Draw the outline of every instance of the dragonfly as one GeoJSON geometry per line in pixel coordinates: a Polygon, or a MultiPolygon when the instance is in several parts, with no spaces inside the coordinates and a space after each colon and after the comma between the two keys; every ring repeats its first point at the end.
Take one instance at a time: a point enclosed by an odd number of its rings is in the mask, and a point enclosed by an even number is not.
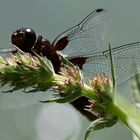
{"type": "MultiPolygon", "coordinates": [[[[30,28],[21,28],[12,33],[11,40],[12,45],[17,47],[6,48],[0,50],[1,55],[5,55],[11,52],[15,53],[19,50],[15,49],[18,48],[25,52],[32,54],[32,50],[36,52],[37,54],[42,55],[46,57],[51,61],[53,66],[56,73],[59,73],[60,69],[63,65],[61,61],[61,55],[67,59],[75,65],[79,66],[80,69],[82,69],[83,73],[86,78],[92,78],[94,74],[98,73],[99,74],[106,74],[111,76],[110,52],[109,52],[108,48],[104,51],[99,51],[103,48],[100,47],[103,41],[105,35],[110,27],[112,21],[109,13],[104,9],[97,9],[91,13],[80,22],[76,25],[65,31],[56,37],[52,43],[46,38],[41,35],[37,36],[34,30],[30,28]]],[[[116,77],[116,84],[119,85],[126,81],[130,78],[137,74],[140,70],[140,42],[133,42],[135,43],[126,44],[112,49],[112,53],[116,77]]],[[[51,90],[44,93],[40,92],[34,93],[25,93],[21,92],[7,93],[0,93],[0,108],[15,108],[15,107],[32,105],[38,103],[38,101],[43,100],[48,97],[51,90]]],[[[89,112],[84,109],[85,105],[89,105],[89,101],[86,97],[82,97],[70,103],[90,120],[94,120],[95,116],[89,112]]]]}

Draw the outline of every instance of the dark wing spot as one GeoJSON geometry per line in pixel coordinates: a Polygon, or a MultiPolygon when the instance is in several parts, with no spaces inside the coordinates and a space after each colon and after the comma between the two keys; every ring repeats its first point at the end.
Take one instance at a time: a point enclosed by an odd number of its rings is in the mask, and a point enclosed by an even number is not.
{"type": "Polygon", "coordinates": [[[96,12],[102,12],[104,10],[102,9],[97,9],[96,12]]]}
{"type": "Polygon", "coordinates": [[[58,41],[54,47],[56,51],[60,51],[64,49],[68,44],[69,41],[67,36],[64,37],[59,40],[58,41]]]}
{"type": "Polygon", "coordinates": [[[77,66],[78,66],[81,70],[86,61],[87,57],[82,57],[80,58],[73,58],[69,60],[70,62],[77,66]]]}

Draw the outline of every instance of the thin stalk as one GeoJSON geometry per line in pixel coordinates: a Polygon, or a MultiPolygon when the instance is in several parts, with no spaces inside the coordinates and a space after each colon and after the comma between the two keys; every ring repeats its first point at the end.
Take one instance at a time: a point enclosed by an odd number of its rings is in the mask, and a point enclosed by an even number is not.
{"type": "MultiPolygon", "coordinates": [[[[119,121],[132,131],[140,140],[140,130],[139,132],[140,128],[140,116],[135,117],[137,116],[131,114],[131,113],[127,111],[115,102],[110,102],[108,105],[108,107],[109,111],[118,117],[119,121]]],[[[133,108],[132,111],[134,111],[133,108]]]]}

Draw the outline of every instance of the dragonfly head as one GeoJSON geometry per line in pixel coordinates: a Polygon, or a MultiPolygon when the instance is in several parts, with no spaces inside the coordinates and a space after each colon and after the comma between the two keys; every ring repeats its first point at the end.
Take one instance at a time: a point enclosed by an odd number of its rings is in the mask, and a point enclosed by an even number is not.
{"type": "Polygon", "coordinates": [[[19,29],[14,32],[13,33],[11,37],[11,43],[16,46],[20,49],[25,52],[31,52],[31,50],[34,45],[36,41],[36,35],[34,31],[32,29],[28,28],[22,28],[20,29],[19,29]]]}

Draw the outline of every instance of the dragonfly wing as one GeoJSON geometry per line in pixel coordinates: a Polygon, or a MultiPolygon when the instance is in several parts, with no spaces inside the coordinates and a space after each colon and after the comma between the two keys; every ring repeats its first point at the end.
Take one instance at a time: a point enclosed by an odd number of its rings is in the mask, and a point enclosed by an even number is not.
{"type": "MultiPolygon", "coordinates": [[[[3,90],[3,87],[0,91],[0,109],[10,109],[24,107],[33,105],[39,103],[39,101],[46,100],[50,99],[51,98],[53,93],[52,93],[53,91],[51,89],[46,92],[32,92],[26,93],[22,91],[17,91],[4,93],[2,90],[3,90]]],[[[7,90],[9,90],[9,87],[7,87],[7,90]]]]}
{"type": "MultiPolygon", "coordinates": [[[[136,42],[134,43],[128,44],[114,48],[113,50],[112,48],[112,53],[114,65],[115,71],[115,76],[117,85],[118,85],[124,82],[138,73],[140,73],[140,42],[136,42]]],[[[86,62],[83,66],[83,69],[86,76],[91,79],[93,76],[93,75],[97,73],[102,74],[106,74],[110,76],[111,76],[111,67],[110,60],[109,51],[104,51],[106,52],[99,53],[88,58],[86,62]]]]}
{"type": "Polygon", "coordinates": [[[0,48],[0,56],[5,58],[6,57],[10,57],[11,53],[17,52],[17,49],[13,47],[8,47],[10,48],[0,48]]]}
{"type": "Polygon", "coordinates": [[[53,44],[55,47],[55,45],[61,38],[66,37],[68,38],[68,45],[61,51],[62,53],[63,54],[70,57],[84,55],[82,54],[87,54],[92,51],[97,52],[98,50],[98,48],[111,24],[111,19],[109,14],[106,10],[102,9],[97,9],[91,13],[77,25],[69,29],[61,34],[54,40],[53,44]]]}

